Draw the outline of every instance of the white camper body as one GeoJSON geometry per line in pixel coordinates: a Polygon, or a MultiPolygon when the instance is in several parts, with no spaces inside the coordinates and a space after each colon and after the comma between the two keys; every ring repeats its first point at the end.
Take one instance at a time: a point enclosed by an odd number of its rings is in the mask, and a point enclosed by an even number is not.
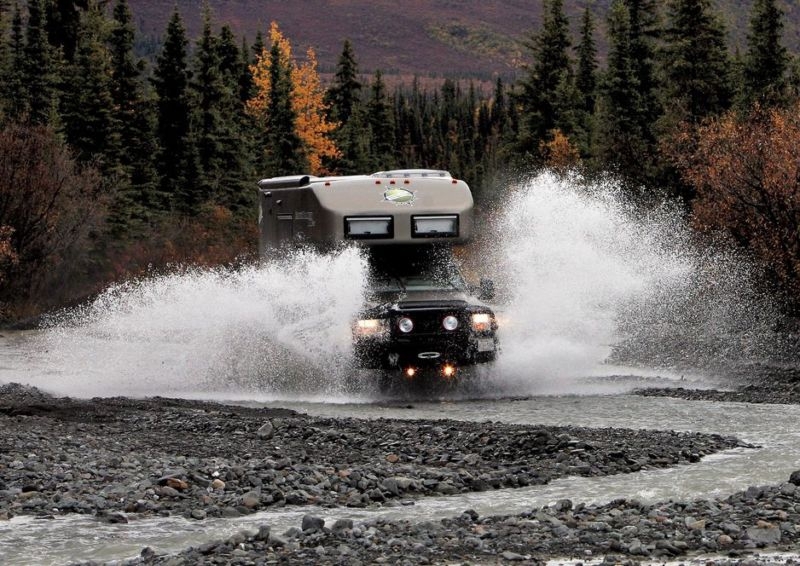
{"type": "Polygon", "coordinates": [[[397,244],[462,244],[471,237],[473,199],[467,183],[454,179],[447,171],[414,169],[379,172],[371,175],[324,177],[304,175],[263,179],[259,182],[260,192],[259,204],[260,248],[263,255],[273,248],[292,243],[302,243],[325,246],[345,241],[357,241],[370,247],[397,244]]]}

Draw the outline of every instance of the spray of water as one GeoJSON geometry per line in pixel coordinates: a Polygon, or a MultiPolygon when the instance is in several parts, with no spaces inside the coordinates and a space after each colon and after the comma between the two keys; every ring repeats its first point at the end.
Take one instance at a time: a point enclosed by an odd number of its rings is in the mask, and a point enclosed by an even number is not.
{"type": "Polygon", "coordinates": [[[76,395],[150,395],[275,397],[281,393],[309,392],[313,395],[334,395],[339,392],[350,349],[350,324],[362,303],[365,266],[362,258],[353,248],[326,255],[301,250],[278,262],[235,269],[190,269],[113,286],[85,307],[58,315],[49,321],[47,331],[38,337],[38,350],[46,353],[46,365],[54,375],[45,376],[44,388],[76,395]]]}
{"type": "Polygon", "coordinates": [[[508,301],[501,309],[503,350],[497,372],[504,384],[529,392],[576,390],[576,378],[631,370],[609,366],[609,362],[637,365],[637,375],[647,375],[647,367],[678,380],[688,372],[709,372],[710,366],[736,351],[741,353],[745,341],[752,351],[773,310],[757,291],[750,266],[738,256],[698,242],[679,207],[668,205],[645,209],[630,204],[619,184],[610,181],[589,183],[578,177],[566,177],[545,173],[520,184],[509,193],[506,206],[494,223],[496,247],[488,254],[498,259],[494,268],[508,301]]]}
{"type": "MultiPolygon", "coordinates": [[[[579,393],[592,391],[585,377],[626,372],[642,376],[671,370],[677,380],[690,369],[707,371],[714,360],[759,353],[761,328],[771,315],[755,291],[747,264],[733,255],[699,245],[680,211],[666,206],[646,211],[628,204],[618,184],[541,174],[509,190],[502,210],[493,220],[489,245],[475,246],[474,263],[497,282],[502,351],[495,365],[482,371],[491,393],[579,393]],[[617,367],[636,365],[635,371],[617,367]]],[[[46,330],[35,337],[32,347],[39,359],[39,371],[28,374],[23,381],[68,395],[160,395],[262,399],[352,399],[343,389],[350,367],[350,323],[363,302],[366,264],[357,250],[349,248],[325,255],[303,250],[278,261],[235,269],[189,269],[114,286],[86,306],[52,318],[46,330]]]]}

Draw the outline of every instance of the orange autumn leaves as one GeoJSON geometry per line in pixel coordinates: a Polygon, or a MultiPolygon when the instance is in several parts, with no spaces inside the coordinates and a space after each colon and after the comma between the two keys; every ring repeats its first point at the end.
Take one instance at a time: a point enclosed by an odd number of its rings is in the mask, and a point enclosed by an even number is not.
{"type": "MultiPolygon", "coordinates": [[[[312,174],[327,174],[322,160],[339,157],[339,152],[330,136],[339,124],[329,122],[326,115],[327,107],[324,100],[324,91],[321,85],[317,71],[317,62],[314,50],[309,47],[304,64],[297,64],[292,57],[290,44],[280,31],[276,23],[272,22],[269,33],[270,46],[277,45],[281,54],[281,64],[290,70],[292,85],[292,107],[296,115],[295,129],[304,147],[305,156],[312,174]]],[[[247,110],[253,115],[262,119],[266,117],[271,86],[270,81],[270,65],[269,48],[265,48],[257,58],[256,64],[251,67],[254,82],[257,91],[255,96],[247,102],[247,110]]]]}
{"type": "Polygon", "coordinates": [[[697,191],[692,208],[694,225],[700,230],[726,233],[735,241],[748,247],[767,266],[772,275],[788,289],[796,293],[800,290],[800,102],[785,108],[757,108],[746,114],[732,112],[707,122],[694,131],[682,131],[682,140],[691,150],[679,153],[673,161],[681,171],[684,179],[697,191]]]}

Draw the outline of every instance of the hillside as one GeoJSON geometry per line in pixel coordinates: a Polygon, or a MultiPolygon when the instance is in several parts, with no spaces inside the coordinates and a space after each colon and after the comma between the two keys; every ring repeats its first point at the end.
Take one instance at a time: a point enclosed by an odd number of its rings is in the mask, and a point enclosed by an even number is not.
{"type": "MultiPolygon", "coordinates": [[[[251,44],[258,30],[265,32],[272,20],[277,21],[283,32],[292,40],[295,51],[302,54],[309,45],[315,47],[322,72],[334,68],[345,37],[352,41],[362,72],[371,72],[378,68],[387,73],[445,76],[471,76],[484,79],[512,75],[519,68],[524,51],[520,42],[540,27],[541,3],[527,0],[407,0],[399,2],[390,0],[209,0],[216,23],[229,23],[238,35],[244,34],[251,44]]],[[[173,8],[176,4],[188,28],[189,37],[196,38],[200,31],[202,3],[194,0],[130,0],[139,31],[146,37],[160,37],[173,8]]],[[[720,1],[724,18],[728,26],[732,48],[744,46],[751,1],[720,1]]],[[[797,23],[800,19],[800,4],[786,1],[787,27],[784,37],[785,44],[795,51],[799,44],[797,23]]],[[[591,1],[598,25],[596,38],[602,55],[605,47],[605,17],[611,0],[591,1]]],[[[576,30],[586,3],[582,0],[565,0],[565,11],[576,30]]]]}

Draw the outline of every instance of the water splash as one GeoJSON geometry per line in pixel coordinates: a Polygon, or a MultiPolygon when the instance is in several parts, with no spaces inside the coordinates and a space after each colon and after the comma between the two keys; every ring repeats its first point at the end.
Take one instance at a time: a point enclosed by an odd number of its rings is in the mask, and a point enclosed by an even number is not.
{"type": "Polygon", "coordinates": [[[758,292],[751,267],[739,257],[699,243],[680,209],[667,204],[645,210],[630,204],[617,182],[604,181],[591,183],[577,177],[563,178],[546,172],[513,188],[502,213],[494,222],[495,246],[489,255],[498,259],[494,267],[507,300],[501,312],[503,349],[497,367],[504,383],[517,386],[525,392],[577,392],[575,378],[629,370],[608,365],[613,362],[656,368],[665,376],[679,379],[688,372],[708,371],[710,366],[748,344],[751,353],[773,310],[758,292]]]}
{"type": "MultiPolygon", "coordinates": [[[[472,249],[473,276],[489,275],[497,281],[502,350],[495,366],[478,369],[478,395],[621,392],[639,386],[677,382],[691,372],[707,375],[722,361],[752,360],[764,354],[772,308],[758,293],[750,266],[738,256],[699,243],[679,209],[666,205],[645,210],[631,205],[615,182],[591,182],[544,173],[510,189],[503,210],[493,218],[488,245],[480,242],[472,249]]],[[[7,378],[0,366],[0,380],[18,380],[68,395],[161,395],[239,399],[353,400],[343,386],[350,371],[350,323],[363,302],[366,264],[356,249],[349,248],[325,255],[304,250],[276,262],[233,269],[185,270],[114,286],[89,304],[57,317],[27,345],[39,366],[21,379],[7,378]]]]}
{"type": "Polygon", "coordinates": [[[47,331],[37,337],[35,347],[44,357],[43,363],[50,375],[42,375],[42,387],[76,396],[113,395],[247,396],[274,396],[279,392],[307,391],[311,395],[328,395],[340,392],[341,376],[348,366],[351,321],[362,304],[365,264],[357,250],[347,249],[327,255],[301,250],[278,262],[232,269],[188,269],[113,286],[88,305],[53,317],[47,324],[47,331]]]}

